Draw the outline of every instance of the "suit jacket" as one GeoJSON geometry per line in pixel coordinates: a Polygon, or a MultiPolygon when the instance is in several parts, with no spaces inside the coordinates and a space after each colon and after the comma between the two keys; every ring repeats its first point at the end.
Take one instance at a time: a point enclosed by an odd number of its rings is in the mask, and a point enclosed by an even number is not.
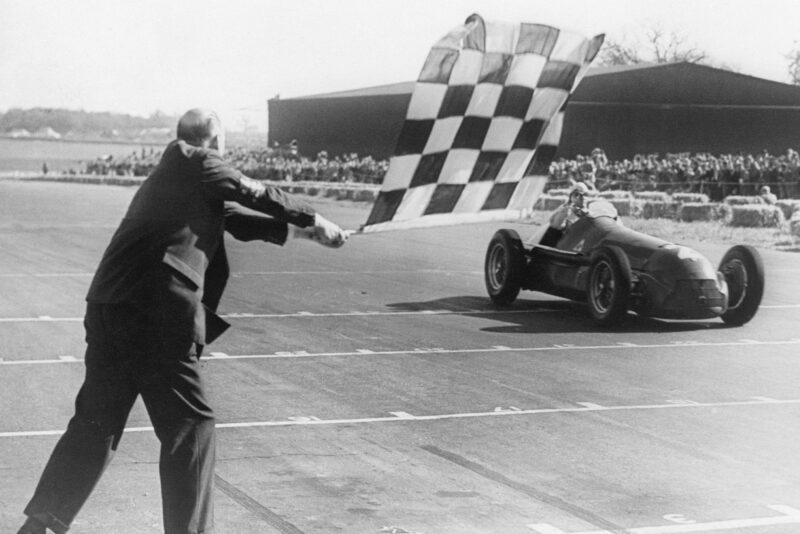
{"type": "Polygon", "coordinates": [[[137,192],[104,254],[90,287],[86,300],[93,303],[137,303],[165,335],[192,335],[194,342],[203,345],[210,343],[229,326],[215,312],[228,278],[228,265],[222,233],[227,229],[235,238],[248,241],[257,239],[282,244],[286,240],[287,222],[304,228],[313,224],[315,212],[309,205],[296,197],[248,178],[223,161],[218,151],[193,146],[177,139],[167,146],[158,165],[137,192]]]}

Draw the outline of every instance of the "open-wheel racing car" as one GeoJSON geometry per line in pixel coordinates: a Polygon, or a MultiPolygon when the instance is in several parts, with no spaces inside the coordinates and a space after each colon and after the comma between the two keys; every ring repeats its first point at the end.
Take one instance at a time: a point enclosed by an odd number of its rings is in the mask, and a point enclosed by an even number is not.
{"type": "Polygon", "coordinates": [[[513,229],[499,229],[490,241],[485,258],[485,282],[490,299],[497,304],[511,304],[522,289],[536,291],[587,303],[590,314],[599,325],[608,326],[620,323],[630,310],[644,316],[668,319],[705,319],[719,317],[728,325],[744,325],[756,315],[764,290],[764,266],[757,249],[738,244],[727,251],[716,270],[703,255],[691,249],[623,227],[613,204],[599,198],[588,203],[578,219],[554,237],[551,229],[525,244],[513,229]]]}

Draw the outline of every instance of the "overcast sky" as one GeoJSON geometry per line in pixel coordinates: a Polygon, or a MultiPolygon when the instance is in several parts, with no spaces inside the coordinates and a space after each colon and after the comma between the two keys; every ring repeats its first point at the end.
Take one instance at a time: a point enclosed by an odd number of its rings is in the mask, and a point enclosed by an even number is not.
{"type": "Polygon", "coordinates": [[[638,25],[656,23],[667,30],[676,30],[714,59],[742,73],[778,81],[788,82],[786,54],[800,42],[800,3],[796,0],[431,0],[217,0],[0,0],[0,112],[13,107],[56,107],[148,115],[157,109],[174,115],[196,106],[216,108],[231,129],[241,129],[246,120],[264,130],[266,123],[266,100],[278,94],[289,97],[415,80],[431,45],[474,11],[489,20],[540,22],[581,31],[588,35],[606,33],[612,40],[635,34],[638,25]]]}

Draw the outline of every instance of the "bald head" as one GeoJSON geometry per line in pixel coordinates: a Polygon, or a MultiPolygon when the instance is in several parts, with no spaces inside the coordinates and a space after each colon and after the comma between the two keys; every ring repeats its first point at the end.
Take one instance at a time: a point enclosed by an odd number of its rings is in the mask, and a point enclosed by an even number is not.
{"type": "Polygon", "coordinates": [[[197,108],[188,111],[180,118],[177,128],[177,138],[186,142],[194,146],[200,146],[208,148],[214,148],[222,152],[224,151],[224,133],[220,119],[214,111],[197,108]]]}

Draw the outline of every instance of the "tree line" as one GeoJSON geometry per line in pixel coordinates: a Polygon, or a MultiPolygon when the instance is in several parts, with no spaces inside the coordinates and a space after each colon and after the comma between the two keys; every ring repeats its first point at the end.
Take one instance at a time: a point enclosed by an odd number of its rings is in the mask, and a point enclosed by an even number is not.
{"type": "Polygon", "coordinates": [[[70,132],[79,136],[106,136],[138,134],[142,130],[158,128],[168,128],[173,129],[178,120],[178,116],[170,116],[157,111],[146,117],[136,116],[128,114],[108,112],[92,112],[88,111],[38,107],[29,109],[12,108],[4,113],[0,111],[0,133],[7,133],[23,129],[32,133],[48,127],[63,135],[70,132]]]}

